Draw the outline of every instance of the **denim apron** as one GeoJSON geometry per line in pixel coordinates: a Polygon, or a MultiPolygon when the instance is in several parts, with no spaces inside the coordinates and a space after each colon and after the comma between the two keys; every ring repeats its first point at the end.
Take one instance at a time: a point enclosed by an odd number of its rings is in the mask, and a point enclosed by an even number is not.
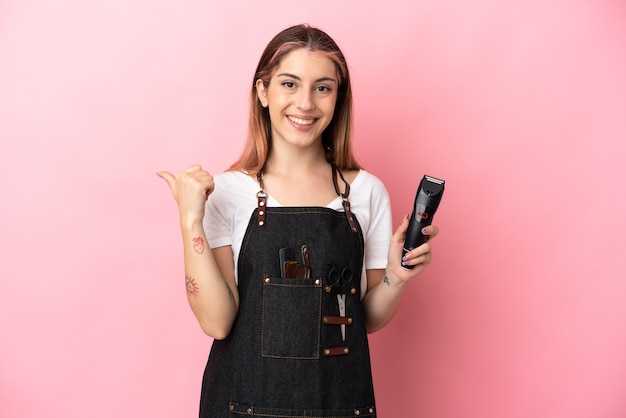
{"type": "Polygon", "coordinates": [[[284,207],[266,208],[261,189],[258,207],[252,215],[244,237],[238,262],[238,290],[240,298],[239,312],[230,334],[223,340],[214,340],[203,378],[200,414],[204,418],[239,417],[375,417],[374,397],[368,343],[360,292],[361,273],[363,265],[364,243],[360,226],[349,210],[345,213],[322,207],[284,207]],[[303,245],[308,249],[309,278],[282,278],[279,256],[282,247],[294,249],[300,264],[307,263],[299,256],[303,245]],[[342,315],[338,303],[345,294],[345,310],[342,315]]]}

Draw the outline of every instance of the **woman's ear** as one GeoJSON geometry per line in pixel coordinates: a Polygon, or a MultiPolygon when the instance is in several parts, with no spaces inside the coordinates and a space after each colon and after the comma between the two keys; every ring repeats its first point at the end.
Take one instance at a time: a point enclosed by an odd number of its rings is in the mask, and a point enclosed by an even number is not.
{"type": "Polygon", "coordinates": [[[262,106],[266,108],[268,105],[267,94],[267,90],[262,79],[257,79],[255,86],[256,86],[257,95],[262,106]]]}

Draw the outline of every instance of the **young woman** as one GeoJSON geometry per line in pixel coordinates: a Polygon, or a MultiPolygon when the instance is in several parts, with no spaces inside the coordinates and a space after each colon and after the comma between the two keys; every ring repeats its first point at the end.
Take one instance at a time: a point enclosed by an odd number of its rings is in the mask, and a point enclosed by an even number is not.
{"type": "MultiPolygon", "coordinates": [[[[359,417],[376,415],[367,334],[385,326],[396,313],[405,286],[431,262],[431,248],[428,242],[406,254],[405,263],[416,267],[407,270],[401,266],[402,247],[408,223],[407,216],[392,236],[389,198],[383,183],[356,163],[351,150],[352,97],[348,68],[341,50],[325,32],[305,24],[286,29],[274,37],[262,54],[251,88],[249,132],[244,152],[228,171],[214,177],[196,164],[174,175],[168,172],[158,173],[168,184],[179,207],[183,244],[188,301],[203,330],[214,339],[203,381],[200,416],[213,418],[235,416],[290,417],[359,417]]],[[[439,231],[434,225],[423,230],[431,239],[439,231]]]]}

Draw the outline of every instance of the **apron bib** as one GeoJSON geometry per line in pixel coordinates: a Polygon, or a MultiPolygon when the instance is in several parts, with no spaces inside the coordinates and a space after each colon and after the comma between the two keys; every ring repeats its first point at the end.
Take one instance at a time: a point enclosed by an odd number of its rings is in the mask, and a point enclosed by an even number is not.
{"type": "Polygon", "coordinates": [[[355,218],[350,214],[348,223],[345,213],[322,207],[261,207],[252,214],[243,242],[237,266],[240,308],[232,330],[226,339],[214,341],[203,378],[200,416],[208,418],[235,417],[375,417],[374,397],[368,344],[361,302],[360,286],[364,249],[362,232],[355,218]],[[308,273],[301,278],[283,278],[280,253],[286,248],[294,252],[298,264],[309,264],[308,273]],[[303,244],[309,256],[302,258],[303,244]],[[345,309],[340,310],[340,304],[345,304],[345,309]]]}

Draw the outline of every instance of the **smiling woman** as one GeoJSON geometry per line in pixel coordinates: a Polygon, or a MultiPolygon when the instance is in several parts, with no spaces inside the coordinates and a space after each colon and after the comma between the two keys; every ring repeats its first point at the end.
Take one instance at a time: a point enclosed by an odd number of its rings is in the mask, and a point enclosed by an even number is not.
{"type": "MultiPolygon", "coordinates": [[[[198,416],[199,382],[212,340],[201,332],[185,296],[199,300],[222,290],[226,303],[241,296],[249,275],[234,268],[242,283],[231,295],[223,282],[207,288],[193,270],[183,271],[178,208],[155,169],[180,168],[199,162],[216,173],[227,170],[243,149],[249,112],[251,138],[245,167],[215,175],[206,221],[210,236],[191,234],[185,242],[189,255],[221,257],[231,247],[230,263],[251,260],[238,254],[261,187],[254,174],[266,163],[271,138],[269,113],[258,100],[256,80],[270,79],[285,53],[319,44],[323,37],[280,39],[254,72],[267,40],[295,21],[307,21],[328,29],[349,59],[349,78],[334,47],[314,48],[337,63],[338,83],[334,117],[322,136],[333,144],[336,164],[350,185],[348,200],[363,233],[366,272],[384,265],[373,232],[387,201],[379,195],[363,196],[372,181],[368,172],[360,171],[343,148],[346,129],[354,132],[356,160],[384,182],[392,203],[395,226],[410,209],[423,172],[446,178],[447,197],[437,216],[446,231],[434,240],[435,261],[404,292],[400,313],[381,331],[369,336],[377,414],[382,417],[493,418],[626,418],[626,292],[624,244],[626,233],[626,140],[626,2],[619,0],[579,1],[447,0],[346,1],[324,2],[275,1],[242,8],[240,2],[193,0],[26,1],[0,0],[0,190],[0,417],[103,418],[111,416],[165,418],[198,416]],[[354,93],[354,131],[347,121],[350,85],[354,93]],[[583,230],[580,215],[593,211],[583,230]]],[[[290,176],[272,176],[280,167],[266,167],[264,187],[271,210],[310,202],[317,208],[331,207],[345,224],[341,198],[334,192],[327,203],[316,192],[332,182],[332,168],[325,162],[304,178],[296,155],[290,176]],[[270,182],[294,182],[283,197],[270,182]]],[[[243,335],[265,356],[300,348],[286,344],[298,337],[317,347],[317,335],[284,328],[294,339],[271,338],[286,316],[280,304],[270,304],[255,324],[273,335],[243,335]]],[[[309,243],[307,264],[297,243],[286,243],[287,277],[303,275],[301,265],[310,265],[311,278],[338,277],[318,261],[324,255],[309,243]]],[[[324,339],[333,334],[337,343],[319,349],[352,345],[356,324],[319,326],[324,339]]],[[[270,276],[265,299],[284,288],[270,276]]],[[[331,296],[328,316],[340,317],[339,300],[331,296]]],[[[301,235],[310,225],[283,223],[285,229],[301,235]]],[[[352,318],[353,295],[346,291],[346,316],[352,318]]],[[[334,253],[334,268],[342,279],[345,265],[334,253]]],[[[266,226],[276,225],[276,212],[267,212],[266,226]]],[[[225,376],[247,372],[235,364],[225,376]]],[[[325,387],[308,392],[310,397],[325,395],[325,387]]],[[[305,322],[301,308],[290,319],[305,322]]],[[[238,316],[251,307],[242,299],[238,316]]],[[[215,335],[223,339],[228,331],[216,328],[215,335]]],[[[352,271],[352,283],[359,284],[359,272],[352,271]]],[[[273,383],[272,374],[254,379],[273,383]]],[[[203,327],[210,331],[212,321],[202,319],[203,327]]]]}
{"type": "Polygon", "coordinates": [[[256,80],[257,94],[263,107],[268,109],[271,121],[272,141],[272,147],[286,147],[298,152],[310,146],[320,147],[316,142],[321,137],[323,132],[332,120],[337,96],[338,79],[336,64],[322,53],[301,48],[293,51],[286,55],[275,70],[275,74],[268,82],[261,79],[256,80]]]}
{"type": "MultiPolygon", "coordinates": [[[[215,339],[204,374],[200,415],[215,418],[241,414],[269,417],[315,416],[324,417],[376,416],[367,334],[385,326],[396,312],[406,284],[423,270],[432,258],[429,242],[408,253],[402,261],[417,268],[411,270],[401,267],[402,246],[408,223],[406,218],[391,238],[391,214],[388,194],[381,181],[358,166],[351,151],[351,91],[347,65],[339,48],[326,33],[303,24],[282,31],[270,42],[262,56],[252,84],[249,138],[241,158],[226,172],[215,176],[195,165],[177,174],[159,173],[167,182],[180,208],[188,300],[203,330],[215,339]],[[199,250],[198,243],[207,241],[211,251],[199,250]],[[342,281],[332,271],[341,272],[342,281]]],[[[423,232],[433,238],[438,229],[431,225],[423,232]]]]}

